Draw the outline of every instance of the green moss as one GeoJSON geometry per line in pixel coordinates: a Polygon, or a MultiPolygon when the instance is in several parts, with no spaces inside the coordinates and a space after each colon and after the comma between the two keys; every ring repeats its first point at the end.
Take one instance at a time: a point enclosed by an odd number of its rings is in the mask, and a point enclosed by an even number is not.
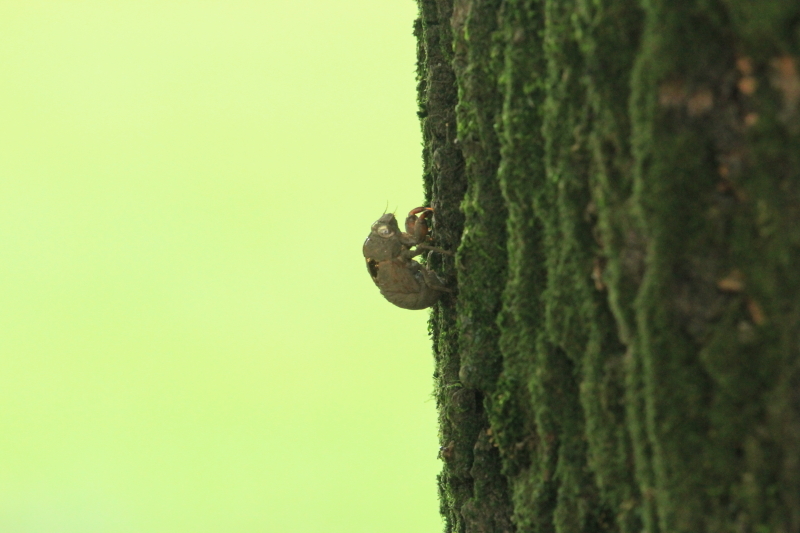
{"type": "MultiPolygon", "coordinates": [[[[450,250],[457,248],[463,228],[463,216],[458,209],[466,186],[463,170],[463,157],[455,142],[455,107],[457,100],[454,74],[449,64],[452,53],[452,40],[447,18],[449,2],[419,1],[420,15],[414,30],[418,40],[417,84],[424,148],[423,152],[425,199],[436,208],[434,232],[437,245],[450,250]]],[[[449,532],[464,532],[466,527],[460,510],[473,495],[474,483],[471,472],[475,436],[482,426],[482,409],[473,391],[463,389],[458,375],[461,363],[458,345],[457,315],[454,298],[445,298],[437,304],[431,315],[430,332],[434,341],[435,370],[434,374],[435,394],[439,414],[441,456],[444,460],[443,469],[439,477],[439,489],[442,514],[445,520],[445,530],[449,532]]],[[[451,286],[455,286],[455,265],[451,259],[436,256],[433,265],[451,286]]]]}
{"type": "MultiPolygon", "coordinates": [[[[797,349],[777,341],[778,331],[770,330],[753,311],[753,302],[781,299],[776,295],[758,295],[757,279],[778,280],[788,288],[797,275],[773,270],[767,275],[752,274],[750,268],[779,264],[778,256],[793,255],[792,246],[784,240],[777,255],[755,251],[776,236],[789,237],[792,233],[772,208],[777,174],[755,176],[760,147],[740,134],[745,107],[757,103],[725,98],[737,76],[733,51],[738,49],[728,10],[719,4],[700,5],[690,2],[669,5],[647,4],[648,20],[644,47],[635,75],[633,107],[635,152],[638,161],[636,189],[641,225],[648,243],[647,268],[636,302],[639,341],[637,356],[641,358],[647,417],[647,437],[651,444],[657,506],[662,529],[680,531],[723,531],[762,524],[773,530],[788,530],[787,508],[777,504],[776,493],[765,498],[765,487],[781,487],[781,493],[796,492],[780,482],[780,474],[758,460],[758,471],[748,473],[748,455],[763,456],[763,449],[775,450],[775,437],[756,444],[752,437],[769,417],[768,396],[780,381],[779,360],[797,349]],[[747,272],[747,294],[742,298],[720,293],[716,283],[735,268],[747,272]],[[700,90],[711,91],[716,101],[706,113],[691,113],[689,101],[700,90]],[[720,194],[720,164],[725,165],[737,193],[720,194]],[[676,102],[656,96],[677,89],[683,93],[676,102]],[[759,490],[743,489],[742,479],[758,479],[759,490]],[[752,196],[738,187],[751,188],[752,196]]],[[[769,152],[786,155],[797,151],[786,144],[788,137],[779,134],[771,138],[769,152]]],[[[768,117],[778,115],[767,106],[761,108],[768,117]]],[[[772,46],[786,36],[777,34],[772,46]]],[[[766,49],[761,42],[755,52],[766,49]]]]}
{"type": "Polygon", "coordinates": [[[783,0],[761,9],[748,0],[573,0],[420,0],[421,18],[418,24],[420,113],[423,125],[426,197],[437,207],[435,236],[443,247],[458,249],[457,260],[433,263],[460,291],[436,306],[431,318],[444,465],[439,484],[447,531],[793,531],[800,523],[800,299],[800,107],[794,92],[800,36],[800,7],[783,0]],[[756,92],[738,85],[743,75],[754,76],[756,92]]]}
{"type": "Polygon", "coordinates": [[[498,137],[494,128],[501,104],[497,84],[497,66],[493,58],[492,36],[497,26],[498,0],[472,1],[462,23],[455,26],[454,43],[455,54],[454,65],[459,92],[459,103],[457,107],[458,139],[466,164],[467,191],[461,205],[465,218],[465,229],[458,253],[460,349],[462,359],[461,378],[465,385],[485,391],[491,391],[499,373],[501,360],[498,345],[499,333],[495,322],[500,305],[500,294],[505,284],[506,254],[505,220],[507,215],[497,179],[497,170],[500,158],[498,137]],[[470,43],[483,43],[477,46],[468,44],[467,35],[470,43]]]}
{"type": "Polygon", "coordinates": [[[508,209],[508,279],[503,295],[503,307],[498,322],[501,329],[500,346],[503,357],[503,371],[496,388],[490,415],[497,442],[504,460],[504,470],[511,484],[515,522],[519,531],[554,531],[552,516],[557,501],[558,483],[554,475],[557,464],[558,443],[553,418],[535,408],[534,398],[541,392],[533,361],[545,346],[541,330],[544,308],[539,297],[547,281],[541,245],[542,228],[532,209],[537,186],[544,181],[543,152],[540,110],[530,105],[530,101],[539,101],[544,93],[540,77],[544,69],[540,32],[543,25],[539,1],[507,2],[501,17],[500,35],[502,40],[504,63],[500,78],[500,88],[504,96],[500,126],[502,164],[497,172],[503,196],[508,209]]]}
{"type": "MultiPolygon", "coordinates": [[[[498,63],[493,39],[497,28],[499,0],[474,0],[464,12],[464,4],[457,5],[453,15],[454,45],[453,65],[459,93],[459,102],[456,109],[459,145],[464,155],[467,188],[461,207],[465,217],[464,231],[457,257],[459,300],[457,305],[461,367],[459,376],[464,386],[476,389],[484,400],[484,406],[491,408],[492,396],[502,365],[499,343],[499,331],[496,321],[501,303],[501,294],[506,282],[506,239],[505,224],[507,213],[497,178],[500,145],[495,127],[502,103],[497,86],[498,63]]],[[[484,420],[484,429],[473,437],[475,456],[472,472],[475,483],[474,497],[461,509],[469,528],[481,531],[510,531],[512,509],[507,481],[501,474],[501,462],[495,442],[496,436],[490,434],[488,420],[484,420]]]]}

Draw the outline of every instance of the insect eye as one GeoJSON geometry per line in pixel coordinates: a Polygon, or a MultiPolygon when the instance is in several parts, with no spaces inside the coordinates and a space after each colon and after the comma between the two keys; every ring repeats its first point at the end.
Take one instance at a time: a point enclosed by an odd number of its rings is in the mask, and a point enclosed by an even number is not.
{"type": "Polygon", "coordinates": [[[383,237],[387,237],[392,235],[392,231],[386,225],[382,225],[377,228],[377,233],[383,237]]]}

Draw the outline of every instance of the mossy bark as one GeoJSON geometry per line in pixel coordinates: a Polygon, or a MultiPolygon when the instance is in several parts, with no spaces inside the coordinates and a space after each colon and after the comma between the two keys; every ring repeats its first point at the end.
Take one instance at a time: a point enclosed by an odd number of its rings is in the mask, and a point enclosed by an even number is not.
{"type": "Polygon", "coordinates": [[[800,532],[800,62],[800,4],[793,0],[419,0],[418,83],[427,199],[436,209],[434,233],[438,245],[458,251],[455,259],[434,254],[431,265],[459,290],[436,304],[431,318],[443,469],[438,482],[447,532],[729,532],[800,532]]]}

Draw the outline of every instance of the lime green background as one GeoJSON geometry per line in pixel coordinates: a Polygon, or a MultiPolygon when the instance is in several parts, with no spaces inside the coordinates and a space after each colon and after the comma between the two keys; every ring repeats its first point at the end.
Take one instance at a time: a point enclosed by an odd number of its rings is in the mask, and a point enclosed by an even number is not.
{"type": "Polygon", "coordinates": [[[413,36],[414,2],[337,1],[4,1],[0,1],[0,526],[3,533],[228,532],[400,532],[441,530],[434,478],[439,468],[426,311],[401,311],[383,300],[367,275],[360,249],[370,225],[387,207],[400,213],[422,203],[419,125],[416,119],[413,36]]]}

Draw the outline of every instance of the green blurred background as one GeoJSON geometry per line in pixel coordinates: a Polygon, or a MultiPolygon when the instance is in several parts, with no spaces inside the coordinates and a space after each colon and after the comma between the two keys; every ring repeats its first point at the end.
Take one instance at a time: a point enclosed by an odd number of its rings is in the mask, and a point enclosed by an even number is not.
{"type": "Polygon", "coordinates": [[[401,532],[440,531],[436,485],[438,443],[426,311],[403,311],[385,302],[368,277],[360,249],[372,223],[387,207],[401,214],[422,202],[420,143],[415,100],[414,1],[353,0],[327,2],[118,0],[84,1],[0,0],[0,481],[0,531],[4,533],[401,532]]]}

